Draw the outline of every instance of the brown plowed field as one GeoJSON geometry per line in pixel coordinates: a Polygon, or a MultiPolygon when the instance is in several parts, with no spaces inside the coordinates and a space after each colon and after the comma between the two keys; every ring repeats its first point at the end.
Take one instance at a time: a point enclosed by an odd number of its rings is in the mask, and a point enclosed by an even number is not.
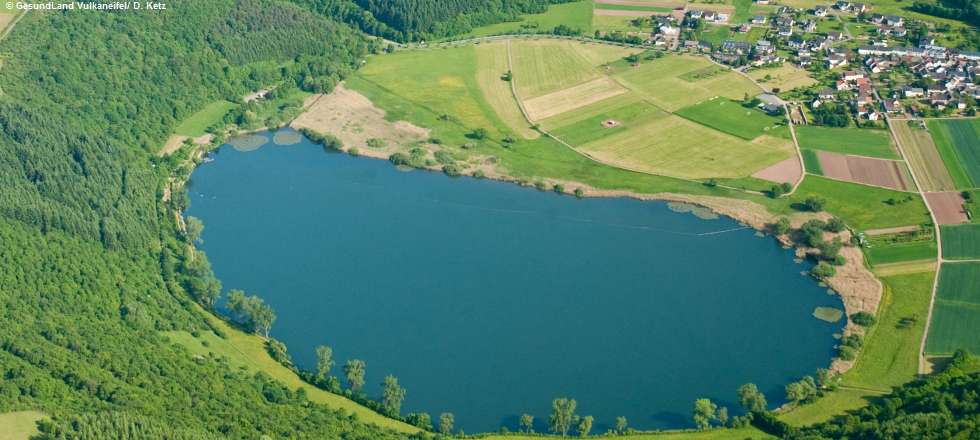
{"type": "Polygon", "coordinates": [[[936,221],[941,225],[954,225],[964,223],[969,220],[963,208],[964,198],[957,192],[939,192],[935,193],[926,193],[926,198],[936,217],[936,221]]]}
{"type": "Polygon", "coordinates": [[[819,151],[818,155],[824,175],[831,178],[907,191],[913,188],[911,180],[901,162],[897,161],[846,155],[831,152],[819,151]]]}
{"type": "Polygon", "coordinates": [[[798,181],[803,172],[798,158],[796,156],[777,163],[759,171],[753,174],[752,177],[763,179],[779,183],[788,183],[792,184],[798,181]]]}

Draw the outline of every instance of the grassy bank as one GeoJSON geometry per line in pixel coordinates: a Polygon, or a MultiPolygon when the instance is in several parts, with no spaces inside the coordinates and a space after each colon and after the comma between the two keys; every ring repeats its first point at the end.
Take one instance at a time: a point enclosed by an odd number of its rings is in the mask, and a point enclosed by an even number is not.
{"type": "Polygon", "coordinates": [[[225,359],[232,368],[242,368],[250,372],[262,372],[279,381],[291,389],[303,389],[310,401],[322,404],[334,409],[341,409],[357,416],[359,420],[407,434],[418,432],[418,428],[379,414],[345,397],[322,390],[303,381],[293,372],[272,358],[267,352],[264,339],[252,334],[248,334],[231,327],[221,320],[207,314],[207,318],[215,328],[226,336],[222,338],[210,331],[201,332],[197,337],[186,331],[174,331],[161,333],[169,340],[186,348],[191,355],[217,359],[225,359]]]}

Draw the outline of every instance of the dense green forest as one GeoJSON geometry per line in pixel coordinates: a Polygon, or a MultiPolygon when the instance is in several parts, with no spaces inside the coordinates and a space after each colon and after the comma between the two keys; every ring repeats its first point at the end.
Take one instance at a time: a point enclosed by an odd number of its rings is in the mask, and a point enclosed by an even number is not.
{"type": "Polygon", "coordinates": [[[961,351],[955,354],[950,364],[943,372],[922,380],[912,382],[897,388],[890,394],[873,399],[867,407],[816,425],[802,429],[793,428],[770,417],[758,417],[754,423],[761,428],[779,437],[795,440],[850,439],[973,439],[980,435],[980,373],[976,372],[976,359],[961,351]]]}
{"type": "Polygon", "coordinates": [[[974,26],[980,27],[980,0],[939,0],[934,2],[924,2],[918,1],[914,3],[911,9],[915,11],[931,15],[963,21],[974,26]]]}
{"type": "Polygon", "coordinates": [[[466,33],[478,26],[515,20],[523,14],[544,12],[549,4],[564,3],[573,0],[291,0],[321,14],[335,18],[355,26],[367,33],[402,42],[446,37],[466,33]]]}
{"type": "Polygon", "coordinates": [[[5,57],[0,76],[0,244],[0,412],[35,408],[53,416],[43,427],[44,438],[257,438],[261,437],[385,438],[397,436],[307,401],[304,394],[285,389],[269,378],[233,370],[220,361],[197,359],[159,335],[159,331],[204,329],[207,324],[195,310],[187,289],[202,283],[196,278],[209,272],[202,256],[192,264],[170,206],[161,202],[163,187],[175,164],[154,155],[180,120],[217,98],[240,101],[243,94],[267,85],[291,81],[308,90],[328,90],[370,50],[370,42],[345,25],[339,25],[295,6],[270,0],[174,0],[166,11],[85,12],[36,12],[28,14],[1,44],[5,57]]]}

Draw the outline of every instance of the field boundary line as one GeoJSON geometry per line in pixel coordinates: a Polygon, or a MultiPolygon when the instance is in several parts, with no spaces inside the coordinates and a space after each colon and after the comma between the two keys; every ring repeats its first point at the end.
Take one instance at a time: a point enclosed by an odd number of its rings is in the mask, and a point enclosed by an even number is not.
{"type": "Polygon", "coordinates": [[[937,217],[925,194],[913,168],[909,164],[906,153],[895,132],[890,119],[886,114],[885,121],[889,128],[889,132],[892,137],[901,156],[907,165],[908,171],[928,211],[933,224],[934,234],[936,238],[937,250],[937,269],[933,281],[932,291],[930,297],[930,301],[923,333],[920,343],[919,353],[918,372],[921,375],[926,373],[926,366],[927,362],[925,353],[925,349],[933,316],[940,275],[944,261],[943,256],[941,231],[937,217]]]}
{"type": "MultiPolygon", "coordinates": [[[[704,185],[704,181],[654,173],[648,171],[636,169],[608,162],[595,157],[588,153],[577,149],[573,146],[542,128],[531,120],[525,110],[521,99],[516,89],[515,81],[517,76],[513,69],[513,64],[510,47],[510,40],[508,40],[508,69],[511,73],[511,87],[512,93],[520,108],[524,117],[533,126],[537,126],[536,130],[559,143],[577,154],[600,164],[636,173],[676,179],[704,185]]],[[[718,184],[717,187],[723,188],[744,193],[765,196],[765,193],[718,184]]],[[[618,83],[620,82],[611,76],[606,76],[618,83]]],[[[633,89],[621,84],[629,90],[633,89]]],[[[668,114],[674,114],[669,111],[668,114]]]]}

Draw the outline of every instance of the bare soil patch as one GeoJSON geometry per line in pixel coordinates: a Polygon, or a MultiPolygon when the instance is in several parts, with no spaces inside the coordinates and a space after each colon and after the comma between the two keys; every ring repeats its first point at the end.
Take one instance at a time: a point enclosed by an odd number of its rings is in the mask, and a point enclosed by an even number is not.
{"type": "Polygon", "coordinates": [[[904,226],[888,228],[874,229],[864,231],[865,234],[869,236],[896,234],[906,232],[913,232],[919,230],[921,227],[918,225],[907,225],[909,226],[904,226]]]}
{"type": "Polygon", "coordinates": [[[925,196],[936,217],[937,222],[941,225],[954,225],[964,223],[970,221],[963,207],[965,201],[959,192],[938,192],[936,193],[926,193],[925,196]]]}
{"type": "Polygon", "coordinates": [[[792,184],[798,181],[803,174],[803,170],[798,158],[796,156],[777,163],[752,174],[753,177],[779,183],[788,183],[792,184]]]}
{"type": "Polygon", "coordinates": [[[211,134],[207,134],[193,138],[189,138],[188,136],[176,135],[172,135],[167,141],[162,149],[157,153],[161,156],[166,156],[175,152],[181,148],[181,147],[187,139],[192,139],[193,143],[197,145],[207,145],[213,140],[214,136],[211,134]]]}
{"type": "Polygon", "coordinates": [[[358,148],[359,154],[373,157],[386,158],[392,153],[407,145],[428,139],[429,131],[405,121],[392,122],[385,119],[385,112],[373,105],[370,100],[355,91],[345,88],[342,84],[337,86],[333,92],[327,95],[318,96],[306,112],[292,122],[291,127],[298,129],[307,128],[318,132],[331,134],[341,140],[346,148],[358,148]],[[368,141],[373,139],[381,140],[370,142],[375,146],[368,146],[368,141]]]}
{"type": "Polygon", "coordinates": [[[832,152],[818,151],[817,153],[824,175],[831,178],[907,191],[911,189],[913,184],[899,161],[888,160],[857,156],[844,155],[832,152]]]}
{"type": "Polygon", "coordinates": [[[613,128],[618,126],[621,124],[619,121],[612,119],[608,119],[610,120],[606,120],[601,123],[602,127],[607,128],[613,128]]]}

